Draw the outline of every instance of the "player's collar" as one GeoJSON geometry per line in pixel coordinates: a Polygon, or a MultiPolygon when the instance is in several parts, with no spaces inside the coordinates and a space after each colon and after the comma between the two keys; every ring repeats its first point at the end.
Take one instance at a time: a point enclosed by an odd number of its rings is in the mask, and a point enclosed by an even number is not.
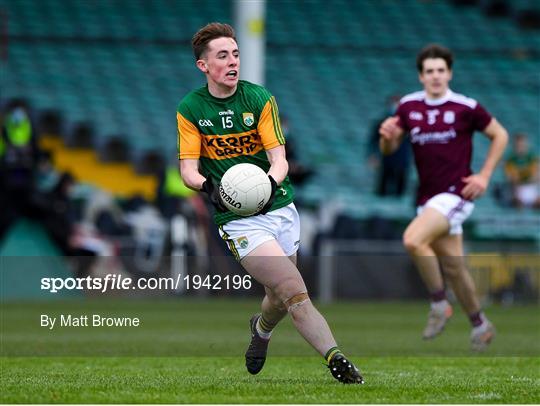
{"type": "Polygon", "coordinates": [[[447,102],[452,97],[453,93],[450,89],[448,89],[445,95],[439,98],[435,99],[429,99],[428,100],[427,95],[424,90],[424,101],[427,105],[432,106],[436,106],[441,105],[447,102]]]}

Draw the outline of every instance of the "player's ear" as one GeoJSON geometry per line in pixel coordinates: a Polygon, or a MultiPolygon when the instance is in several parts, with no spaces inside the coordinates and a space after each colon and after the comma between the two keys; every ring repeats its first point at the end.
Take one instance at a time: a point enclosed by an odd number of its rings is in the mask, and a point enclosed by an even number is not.
{"type": "Polygon", "coordinates": [[[202,59],[200,59],[196,61],[196,63],[197,67],[204,73],[208,73],[208,67],[206,61],[202,59]]]}

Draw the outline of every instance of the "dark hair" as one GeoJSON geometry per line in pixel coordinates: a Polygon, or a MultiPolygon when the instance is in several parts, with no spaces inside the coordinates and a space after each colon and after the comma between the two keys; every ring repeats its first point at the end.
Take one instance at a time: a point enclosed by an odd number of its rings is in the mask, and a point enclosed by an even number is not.
{"type": "Polygon", "coordinates": [[[436,44],[430,44],[426,46],[418,53],[416,61],[417,70],[421,73],[423,70],[423,63],[425,59],[435,58],[439,58],[444,59],[446,63],[449,70],[453,69],[452,68],[453,60],[453,55],[451,51],[447,48],[443,46],[436,44]]]}
{"type": "Polygon", "coordinates": [[[192,39],[192,47],[194,54],[196,60],[199,60],[206,51],[209,42],[217,38],[225,37],[234,39],[236,41],[234,29],[228,24],[214,22],[208,24],[195,33],[192,39]]]}

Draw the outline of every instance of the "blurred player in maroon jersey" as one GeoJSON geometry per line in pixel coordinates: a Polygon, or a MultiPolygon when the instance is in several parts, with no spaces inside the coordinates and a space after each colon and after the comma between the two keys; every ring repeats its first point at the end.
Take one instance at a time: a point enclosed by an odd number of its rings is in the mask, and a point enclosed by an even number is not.
{"type": "Polygon", "coordinates": [[[417,55],[417,67],[424,90],[406,95],[401,100],[395,115],[386,119],[380,126],[380,149],[383,154],[389,154],[396,150],[407,133],[412,144],[419,180],[417,200],[417,215],[408,226],[403,237],[403,243],[413,259],[430,294],[431,308],[423,335],[424,339],[431,339],[440,334],[453,311],[446,297],[441,268],[472,324],[471,345],[474,350],[484,350],[496,334],[494,327],[481,310],[473,281],[465,266],[462,235],[462,224],[472,213],[475,199],[481,196],[486,190],[495,167],[502,155],[508,140],[507,130],[475,100],[449,90],[449,83],[452,78],[452,67],[453,57],[451,51],[439,45],[428,45],[417,55]],[[472,154],[472,136],[475,131],[481,131],[490,139],[491,144],[482,168],[477,174],[470,169],[472,154]]]}

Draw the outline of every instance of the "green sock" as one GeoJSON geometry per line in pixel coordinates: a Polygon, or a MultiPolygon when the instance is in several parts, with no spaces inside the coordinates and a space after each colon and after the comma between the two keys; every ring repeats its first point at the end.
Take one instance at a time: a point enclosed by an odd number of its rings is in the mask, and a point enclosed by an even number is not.
{"type": "Polygon", "coordinates": [[[341,352],[337,346],[329,349],[326,353],[324,357],[327,362],[329,363],[334,356],[339,353],[341,353],[341,352]]]}

